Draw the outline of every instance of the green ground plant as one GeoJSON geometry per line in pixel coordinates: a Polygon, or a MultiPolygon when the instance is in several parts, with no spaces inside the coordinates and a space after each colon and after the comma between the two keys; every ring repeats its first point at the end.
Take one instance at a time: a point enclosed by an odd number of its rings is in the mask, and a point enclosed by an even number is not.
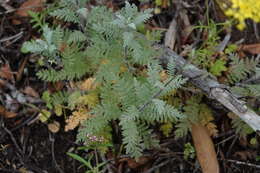
{"type": "MultiPolygon", "coordinates": [[[[43,118],[44,122],[48,121],[52,112],[59,116],[64,115],[65,112],[72,112],[69,116],[65,116],[67,124],[65,130],[71,130],[79,126],[77,140],[104,152],[112,142],[112,122],[117,124],[120,128],[125,152],[136,158],[140,157],[143,151],[157,145],[158,141],[150,127],[156,123],[161,123],[160,129],[165,136],[169,136],[173,129],[177,138],[185,136],[190,129],[190,123],[201,123],[209,129],[213,136],[217,131],[212,111],[202,100],[202,95],[189,94],[189,100],[182,100],[175,94],[184,91],[177,90],[187,81],[175,73],[175,64],[171,61],[167,68],[167,77],[162,80],[162,75],[165,71],[160,65],[157,58],[162,53],[153,49],[153,45],[159,41],[158,32],[151,32],[145,35],[139,32],[146,21],[152,17],[150,9],[139,12],[136,6],[126,2],[125,7],[115,13],[105,7],[99,6],[88,9],[83,6],[88,0],[61,0],[59,4],[47,12],[53,23],[47,23],[41,14],[31,13],[32,21],[42,34],[41,38],[25,42],[21,50],[25,53],[33,53],[39,55],[40,68],[36,75],[41,79],[48,82],[54,82],[63,81],[66,85],[66,90],[55,93],[44,92],[42,98],[46,103],[47,110],[41,110],[46,114],[43,118]]],[[[260,86],[253,84],[246,84],[242,82],[251,75],[259,75],[259,70],[257,66],[259,62],[259,58],[239,59],[236,55],[234,46],[227,47],[225,51],[227,57],[215,58],[215,48],[220,41],[218,25],[210,20],[209,26],[200,28],[207,30],[208,34],[207,40],[198,49],[191,52],[190,61],[196,65],[209,71],[217,77],[226,72],[227,84],[232,86],[231,90],[240,95],[258,97],[260,93],[260,86]]],[[[233,124],[241,133],[245,131],[249,134],[248,126],[238,119],[233,119],[233,124]]],[[[191,149],[187,144],[188,156],[191,149]]],[[[71,154],[76,160],[83,160],[71,154]]]]}
{"type": "MultiPolygon", "coordinates": [[[[149,129],[149,125],[158,122],[177,122],[180,117],[184,116],[183,114],[160,98],[172,90],[180,87],[185,81],[181,76],[175,75],[174,64],[170,63],[167,70],[169,77],[165,81],[161,81],[160,74],[163,70],[156,57],[160,55],[160,52],[154,50],[152,46],[155,42],[156,34],[151,33],[149,39],[137,31],[137,27],[142,24],[150,18],[152,10],[148,9],[139,13],[137,7],[126,2],[125,7],[115,13],[104,7],[93,7],[90,11],[80,5],[86,1],[75,1],[62,0],[59,5],[61,7],[49,13],[56,19],[75,25],[74,29],[68,29],[64,26],[58,25],[51,27],[47,24],[42,27],[42,37],[36,40],[32,40],[24,43],[22,51],[26,53],[29,52],[42,55],[44,64],[41,70],[36,74],[40,79],[51,82],[62,81],[76,81],[83,80],[82,87],[73,87],[71,91],[67,91],[65,99],[56,99],[55,95],[49,97],[46,93],[44,98],[47,102],[50,109],[58,105],[64,105],[73,112],[72,117],[69,121],[80,125],[78,136],[78,141],[81,141],[88,145],[95,143],[105,143],[111,140],[110,132],[108,129],[112,121],[117,121],[122,131],[123,139],[123,143],[125,147],[126,153],[136,158],[141,156],[142,151],[156,145],[158,142],[152,134],[152,129],[149,129]],[[90,88],[85,85],[95,85],[95,87],[90,88]],[[89,78],[94,79],[90,82],[89,78]]],[[[61,94],[56,96],[65,96],[61,94]]]]}
{"type": "MultiPolygon", "coordinates": [[[[204,34],[205,32],[207,36],[205,40],[197,49],[194,49],[190,52],[189,59],[192,63],[210,72],[214,77],[224,77],[223,83],[230,86],[230,91],[238,97],[243,98],[259,99],[260,89],[259,84],[254,83],[254,79],[259,79],[259,56],[255,57],[248,57],[240,58],[236,53],[238,46],[233,44],[228,44],[222,53],[216,52],[216,48],[221,41],[219,35],[223,30],[227,23],[222,23],[218,24],[211,20],[209,20],[207,26],[203,26],[203,25],[195,27],[195,29],[202,29],[204,34]]],[[[236,130],[236,132],[242,136],[246,136],[255,132],[244,122],[239,118],[233,115],[232,121],[232,125],[236,130]]],[[[188,121],[184,119],[176,126],[178,127],[175,132],[177,136],[184,136],[188,132],[187,128],[190,121],[191,122],[194,116],[190,116],[184,117],[190,119],[188,121]]],[[[197,104],[198,99],[192,100],[195,102],[191,102],[190,99],[183,108],[184,110],[188,107],[192,105],[197,104]]],[[[193,111],[192,114],[196,114],[197,111],[193,111]]],[[[194,110],[198,110],[195,105],[194,110]]],[[[257,111],[258,111],[258,108],[253,108],[257,111]]],[[[202,106],[197,106],[198,108],[202,106]]],[[[249,107],[252,105],[248,105],[249,107]]],[[[184,113],[188,114],[187,112],[184,113]]],[[[209,126],[213,127],[212,125],[209,126]]]]}
{"type": "Polygon", "coordinates": [[[88,158],[88,159],[83,158],[80,156],[76,154],[68,152],[67,155],[68,155],[74,159],[80,162],[84,165],[87,170],[87,171],[84,172],[87,173],[101,173],[102,171],[101,172],[102,167],[107,163],[104,162],[100,163],[95,166],[93,166],[93,164],[91,162],[93,158],[93,155],[90,155],[88,158]]]}
{"type": "Polygon", "coordinates": [[[183,151],[185,160],[192,159],[194,159],[196,154],[195,152],[195,148],[193,147],[191,143],[186,143],[184,147],[184,153],[183,151]]]}

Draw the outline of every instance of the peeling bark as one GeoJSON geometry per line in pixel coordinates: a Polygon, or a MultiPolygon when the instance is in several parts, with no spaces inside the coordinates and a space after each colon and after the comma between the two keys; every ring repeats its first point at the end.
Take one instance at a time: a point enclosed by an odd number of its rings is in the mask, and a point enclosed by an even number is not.
{"type": "Polygon", "coordinates": [[[215,79],[213,75],[204,70],[202,70],[193,65],[188,62],[182,57],[178,55],[173,51],[163,46],[157,46],[157,49],[163,49],[164,52],[162,56],[159,58],[163,66],[166,66],[170,59],[172,59],[176,65],[176,70],[186,78],[188,78],[189,83],[190,82],[198,88],[205,92],[211,99],[215,99],[228,109],[237,115],[253,129],[258,133],[260,130],[260,116],[246,106],[245,103],[237,98],[228,90],[228,86],[221,84],[215,79]]]}

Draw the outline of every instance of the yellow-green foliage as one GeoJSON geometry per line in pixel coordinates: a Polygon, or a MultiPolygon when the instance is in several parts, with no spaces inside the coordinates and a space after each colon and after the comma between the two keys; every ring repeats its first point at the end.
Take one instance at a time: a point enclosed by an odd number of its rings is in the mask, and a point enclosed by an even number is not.
{"type": "Polygon", "coordinates": [[[173,128],[173,124],[171,122],[167,122],[165,123],[160,126],[160,130],[163,134],[164,136],[169,137],[170,134],[173,128]]]}
{"type": "Polygon", "coordinates": [[[259,14],[260,6],[260,1],[258,0],[230,0],[231,4],[232,3],[230,7],[229,7],[225,10],[225,14],[234,18],[239,22],[237,26],[237,28],[241,30],[245,28],[246,25],[245,22],[246,19],[251,19],[256,22],[259,22],[260,20],[260,12],[259,14]]]}
{"type": "Polygon", "coordinates": [[[218,129],[217,131],[217,127],[214,123],[214,119],[212,111],[207,105],[201,102],[202,98],[202,95],[193,95],[195,96],[191,96],[186,102],[185,106],[183,107],[184,111],[187,116],[188,117],[184,117],[176,126],[175,134],[176,138],[182,137],[185,136],[190,128],[191,123],[197,124],[198,123],[206,127],[209,131],[210,135],[214,135],[213,136],[217,135],[218,129]]]}
{"type": "Polygon", "coordinates": [[[196,153],[195,152],[195,148],[190,144],[192,143],[186,143],[185,146],[183,154],[184,154],[184,159],[187,160],[190,158],[191,159],[193,159],[195,157],[196,153]]]}

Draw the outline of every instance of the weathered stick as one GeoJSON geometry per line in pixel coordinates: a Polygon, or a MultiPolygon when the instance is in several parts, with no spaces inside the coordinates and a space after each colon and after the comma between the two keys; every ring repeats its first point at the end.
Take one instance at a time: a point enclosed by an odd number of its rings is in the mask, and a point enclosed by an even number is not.
{"type": "Polygon", "coordinates": [[[190,82],[198,88],[205,92],[209,97],[214,99],[221,103],[224,106],[237,115],[253,129],[256,131],[260,131],[260,117],[253,111],[248,108],[243,101],[241,101],[234,96],[228,89],[228,86],[219,83],[211,74],[204,70],[202,70],[193,65],[188,62],[181,56],[180,56],[170,49],[164,46],[160,46],[157,48],[163,49],[164,53],[160,58],[162,65],[166,65],[172,59],[176,65],[176,70],[186,78],[188,78],[189,83],[190,82]]]}

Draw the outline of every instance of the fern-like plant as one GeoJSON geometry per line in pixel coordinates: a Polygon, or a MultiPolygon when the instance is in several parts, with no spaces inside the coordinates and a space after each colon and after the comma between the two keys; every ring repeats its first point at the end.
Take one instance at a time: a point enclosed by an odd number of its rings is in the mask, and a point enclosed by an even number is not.
{"type": "Polygon", "coordinates": [[[259,67],[258,67],[260,62],[259,57],[254,57],[241,59],[237,56],[234,54],[230,54],[229,56],[231,60],[228,78],[230,83],[234,85],[235,86],[231,87],[232,92],[233,92],[239,96],[246,97],[248,97],[259,98],[260,94],[260,86],[258,83],[254,83],[254,81],[258,79],[260,75],[259,67]]]}
{"type": "Polygon", "coordinates": [[[257,68],[257,66],[259,63],[260,62],[259,57],[255,58],[253,58],[253,57],[249,59],[250,58],[241,59],[237,56],[233,54],[232,54],[229,56],[231,60],[231,64],[230,71],[229,79],[231,83],[235,83],[245,79],[251,74],[256,72],[257,68]]]}
{"type": "MultiPolygon", "coordinates": [[[[153,49],[154,40],[150,40],[138,32],[136,28],[148,20],[151,16],[152,10],[148,9],[140,13],[136,6],[126,2],[125,7],[115,13],[104,7],[94,7],[89,11],[81,6],[86,2],[76,0],[70,1],[66,0],[62,0],[57,10],[53,11],[50,15],[64,22],[68,22],[74,25],[73,30],[69,30],[58,25],[53,29],[47,26],[43,27],[43,37],[37,40],[33,40],[25,43],[22,48],[24,52],[30,52],[43,55],[45,64],[37,74],[42,80],[54,82],[61,80],[67,80],[84,79],[85,75],[92,76],[95,80],[96,88],[91,91],[73,90],[72,96],[67,99],[71,109],[80,109],[87,107],[90,111],[87,113],[90,118],[81,123],[81,127],[78,134],[78,141],[82,141],[88,144],[93,143],[93,136],[101,139],[111,121],[115,120],[119,121],[119,125],[122,129],[123,141],[127,153],[134,157],[140,157],[143,150],[149,148],[157,143],[148,125],[158,122],[177,122],[183,115],[176,109],[162,100],[160,96],[164,95],[172,90],[180,87],[185,81],[181,76],[175,75],[173,62],[169,63],[168,69],[169,77],[165,80],[161,80],[160,74],[163,70],[156,57],[161,53],[153,49]],[[94,91],[93,97],[98,98],[98,103],[90,105],[89,101],[79,103],[79,98],[89,94],[94,91]]],[[[92,99],[89,97],[83,97],[87,99],[92,99]]]]}

